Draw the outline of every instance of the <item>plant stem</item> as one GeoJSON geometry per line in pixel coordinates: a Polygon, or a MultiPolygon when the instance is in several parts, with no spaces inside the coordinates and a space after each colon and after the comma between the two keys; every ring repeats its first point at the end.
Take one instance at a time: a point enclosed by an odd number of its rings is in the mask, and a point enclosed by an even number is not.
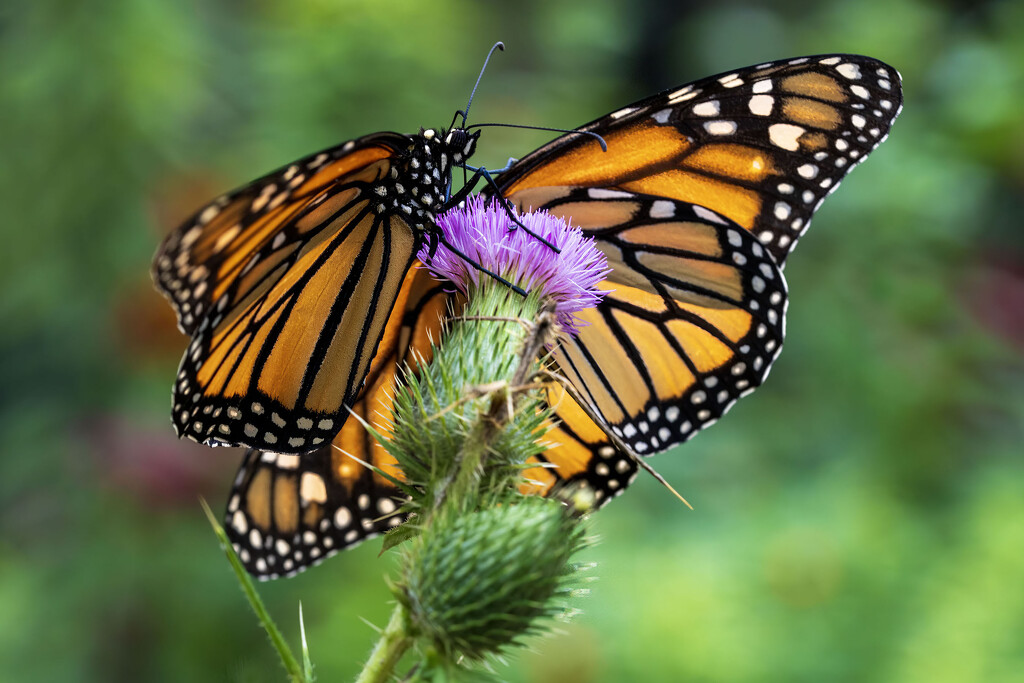
{"type": "Polygon", "coordinates": [[[205,501],[201,499],[201,505],[226,555],[245,596],[279,656],[290,680],[294,683],[304,683],[311,680],[303,671],[280,631],[276,626],[255,588],[252,579],[241,563],[223,529],[205,501]]]}
{"type": "MultiPolygon", "coordinates": [[[[515,378],[525,373],[520,355],[525,341],[534,328],[522,322],[536,317],[540,302],[534,295],[523,298],[511,295],[504,287],[491,285],[471,293],[463,318],[455,323],[433,361],[439,367],[458,368],[457,386],[460,393],[466,387],[481,386],[497,382],[505,385],[503,390],[492,392],[491,401],[484,411],[476,416],[475,422],[461,447],[457,467],[437,484],[434,499],[434,510],[439,509],[450,497],[464,501],[467,493],[476,487],[478,475],[486,462],[491,445],[510,415],[503,414],[511,387],[516,386],[515,378]]],[[[532,366],[532,356],[526,364],[527,368],[532,366]]],[[[462,396],[452,396],[449,400],[456,400],[462,396]]]]}
{"type": "Polygon", "coordinates": [[[406,631],[406,620],[404,609],[401,604],[397,604],[387,625],[381,633],[380,638],[355,683],[383,683],[391,678],[398,662],[412,644],[412,639],[406,631]]]}
{"type": "MultiPolygon", "coordinates": [[[[489,392],[490,400],[476,416],[462,444],[453,470],[437,483],[433,507],[419,522],[427,528],[440,510],[454,511],[468,501],[475,500],[480,475],[495,440],[512,417],[510,413],[521,402],[520,387],[536,367],[536,359],[550,332],[549,315],[542,316],[544,323],[524,327],[522,320],[536,317],[540,303],[535,297],[515,298],[502,288],[492,287],[470,297],[465,319],[459,320],[448,333],[431,363],[432,368],[446,368],[451,375],[439,373],[435,386],[456,391],[457,395],[445,395],[435,408],[442,411],[448,408],[447,403],[461,400],[466,389],[497,383],[501,387],[489,392]]],[[[399,602],[355,683],[383,683],[393,677],[396,665],[414,641],[410,633],[404,607],[399,602]]]]}

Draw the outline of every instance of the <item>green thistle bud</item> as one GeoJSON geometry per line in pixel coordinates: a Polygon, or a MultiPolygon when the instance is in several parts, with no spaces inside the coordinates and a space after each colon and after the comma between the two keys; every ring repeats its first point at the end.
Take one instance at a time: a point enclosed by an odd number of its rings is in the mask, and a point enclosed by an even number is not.
{"type": "Polygon", "coordinates": [[[464,658],[473,661],[498,653],[522,637],[545,631],[544,617],[554,617],[567,611],[564,601],[579,580],[580,567],[569,562],[571,556],[587,544],[582,525],[558,502],[530,497],[516,497],[514,501],[465,514],[440,515],[403,558],[402,578],[395,590],[408,615],[410,630],[425,646],[450,663],[464,658]]]}
{"type": "Polygon", "coordinates": [[[471,318],[496,318],[492,320],[447,320],[443,345],[432,347],[433,361],[422,369],[419,376],[406,376],[396,392],[393,408],[394,434],[388,446],[410,479],[430,481],[433,470],[447,468],[461,447],[474,420],[488,409],[490,398],[487,394],[467,395],[468,391],[477,387],[488,387],[511,378],[518,362],[518,356],[527,332],[518,320],[534,318],[540,305],[535,297],[523,298],[498,285],[491,285],[470,300],[462,314],[471,318]]]}

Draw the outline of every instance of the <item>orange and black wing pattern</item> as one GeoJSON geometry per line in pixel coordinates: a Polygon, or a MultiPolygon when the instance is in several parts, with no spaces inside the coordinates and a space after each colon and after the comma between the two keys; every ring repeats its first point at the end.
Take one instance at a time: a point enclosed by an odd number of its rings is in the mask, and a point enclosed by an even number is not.
{"type": "MultiPolygon", "coordinates": [[[[405,519],[400,509],[406,496],[385,478],[360,464],[367,462],[400,479],[394,460],[357,419],[348,419],[332,441],[307,454],[299,455],[252,449],[247,452],[230,494],[224,526],[236,551],[248,571],[261,580],[292,575],[344,549],[388,530],[405,519]]],[[[449,315],[451,298],[424,268],[414,268],[407,273],[363,387],[350,410],[380,433],[390,433],[390,412],[397,374],[405,366],[415,371],[418,362],[431,360],[431,341],[438,342],[443,319],[449,315]]]]}
{"type": "Polygon", "coordinates": [[[512,197],[529,188],[558,186],[608,188],[678,200],[709,208],[755,234],[781,266],[810,223],[812,214],[848,173],[885,139],[902,106],[901,80],[897,70],[873,58],[836,54],[784,60],[736,70],[657,94],[579,128],[603,136],[608,148],[605,153],[591,137],[574,134],[562,136],[518,161],[497,180],[503,195],[512,197]]]}
{"type": "Polygon", "coordinates": [[[166,238],[154,258],[153,275],[159,289],[172,302],[182,329],[192,337],[181,363],[174,387],[172,420],[179,434],[210,445],[241,445],[288,453],[306,453],[330,442],[344,424],[348,408],[358,394],[420,241],[408,215],[385,202],[388,188],[393,196],[400,163],[413,138],[382,132],[306,157],[211,203],[166,238]]]}
{"type": "Polygon", "coordinates": [[[498,188],[520,208],[546,209],[581,227],[607,255],[612,272],[602,286],[609,293],[602,303],[580,316],[588,323],[576,338],[563,341],[554,354],[554,364],[605,424],[598,427],[569,396],[553,396],[561,423],[550,436],[549,467],[528,470],[538,491],[585,482],[602,502],[622,490],[636,473],[636,465],[610,445],[602,430],[607,428],[640,454],[658,453],[682,442],[718,419],[735,401],[762,383],[782,344],[787,296],[781,269],[799,237],[807,230],[814,212],[847,174],[884,140],[903,105],[899,72],[878,60],[854,55],[824,55],[779,61],[733,71],[660,93],[577,129],[601,135],[608,147],[606,152],[589,136],[566,134],[519,160],[498,178],[498,188]]]}
{"type": "MultiPolygon", "coordinates": [[[[739,399],[761,384],[782,347],[787,296],[784,276],[762,243],[738,224],[703,207],[673,200],[615,190],[550,188],[524,191],[516,196],[527,206],[570,219],[593,236],[612,270],[602,287],[607,293],[600,306],[582,311],[579,335],[562,339],[551,354],[554,365],[616,436],[641,455],[659,452],[685,441],[720,418],[739,399]]],[[[551,487],[566,482],[587,482],[600,504],[624,489],[637,469],[627,454],[616,452],[602,428],[595,424],[572,398],[558,390],[549,397],[560,423],[546,439],[556,445],[543,457],[555,467],[529,470],[527,474],[551,487]]]]}
{"type": "MultiPolygon", "coordinates": [[[[526,472],[531,492],[548,495],[574,485],[590,488],[599,506],[622,491],[636,475],[637,463],[613,445],[613,435],[641,455],[660,452],[682,442],[720,418],[736,400],[762,383],[782,346],[787,295],[781,268],[818,207],[848,173],[885,139],[902,105],[899,73],[878,60],[854,55],[823,55],[768,63],[716,76],[648,98],[581,127],[605,139],[606,152],[589,136],[566,134],[513,164],[497,178],[497,189],[521,209],[544,209],[562,216],[594,238],[611,265],[602,304],[583,313],[579,336],[561,340],[544,361],[570,384],[584,405],[560,387],[547,390],[555,418],[545,438],[552,446],[526,472]]],[[[403,495],[385,479],[358,464],[357,458],[388,471],[394,464],[350,410],[384,433],[397,368],[428,356],[452,301],[422,270],[409,270],[437,211],[449,205],[450,171],[472,153],[474,137],[434,139],[434,130],[415,136],[378,133],[300,160],[208,205],[166,239],[154,261],[154,278],[177,312],[181,329],[192,336],[175,385],[173,419],[179,434],[213,445],[242,445],[250,447],[230,497],[226,519],[228,534],[249,571],[262,579],[289,575],[401,522],[403,495]]]]}

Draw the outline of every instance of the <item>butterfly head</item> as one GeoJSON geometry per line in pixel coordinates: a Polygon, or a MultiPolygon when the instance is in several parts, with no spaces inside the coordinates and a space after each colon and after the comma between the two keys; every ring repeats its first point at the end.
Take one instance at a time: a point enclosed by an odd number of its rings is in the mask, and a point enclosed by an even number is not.
{"type": "Polygon", "coordinates": [[[476,144],[480,134],[479,131],[470,132],[462,128],[456,127],[448,131],[444,138],[445,143],[445,147],[454,164],[461,164],[471,156],[475,150],[476,144]]]}

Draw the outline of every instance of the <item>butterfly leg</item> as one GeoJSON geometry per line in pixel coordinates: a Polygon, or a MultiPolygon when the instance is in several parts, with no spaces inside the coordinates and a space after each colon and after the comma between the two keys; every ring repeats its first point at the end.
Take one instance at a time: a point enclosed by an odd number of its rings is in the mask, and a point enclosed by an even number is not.
{"type": "Polygon", "coordinates": [[[427,235],[428,245],[428,255],[431,259],[436,253],[439,242],[439,230],[430,230],[427,235]]]}
{"type": "Polygon", "coordinates": [[[468,183],[446,203],[456,205],[469,194],[482,179],[495,191],[495,196],[500,199],[501,205],[514,224],[536,239],[556,253],[561,253],[560,248],[536,233],[523,224],[515,214],[512,209],[511,203],[503,197],[490,172],[484,167],[474,167],[463,165],[464,169],[472,171],[473,175],[468,183]]]}
{"type": "MultiPolygon", "coordinates": [[[[511,169],[512,165],[520,161],[516,158],[510,157],[507,162],[506,165],[501,168],[497,169],[488,169],[489,173],[493,175],[499,175],[511,169]]],[[[471,168],[470,170],[476,170],[471,168]]]]}
{"type": "Polygon", "coordinates": [[[526,291],[494,272],[475,261],[449,242],[438,229],[435,239],[440,241],[446,248],[462,259],[468,264],[483,273],[493,278],[500,283],[508,287],[513,291],[522,296],[526,297],[526,291]]]}

